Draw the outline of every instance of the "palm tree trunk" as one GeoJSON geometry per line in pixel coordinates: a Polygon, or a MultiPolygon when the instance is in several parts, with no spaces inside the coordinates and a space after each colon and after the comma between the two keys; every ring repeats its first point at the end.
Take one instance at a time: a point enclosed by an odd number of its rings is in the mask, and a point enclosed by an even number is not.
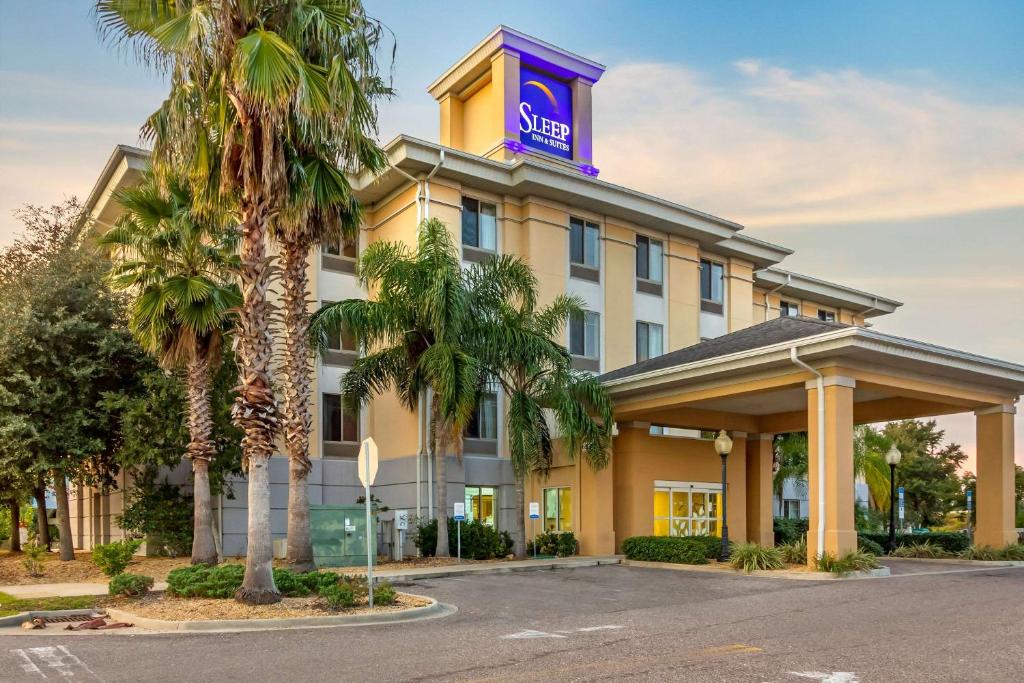
{"type": "Polygon", "coordinates": [[[514,541],[514,555],[516,560],[526,559],[527,555],[526,536],[525,509],[525,476],[519,473],[515,473],[515,507],[516,531],[514,541]]]}
{"type": "Polygon", "coordinates": [[[11,552],[21,552],[20,527],[20,504],[17,498],[11,497],[8,502],[11,521],[11,552]]]}
{"type": "Polygon", "coordinates": [[[213,518],[209,471],[209,465],[215,451],[211,442],[212,424],[209,389],[210,381],[209,355],[198,352],[189,362],[187,373],[187,388],[189,407],[189,422],[190,442],[187,449],[187,457],[192,460],[193,480],[194,525],[191,564],[217,565],[218,557],[213,530],[213,518]]]}
{"type": "Polygon", "coordinates": [[[70,520],[70,511],[66,479],[62,470],[56,468],[53,473],[55,494],[57,506],[57,519],[59,531],[59,557],[61,561],[71,561],[75,559],[70,520]]]}
{"type": "Polygon", "coordinates": [[[306,258],[308,251],[297,240],[283,242],[281,254],[284,321],[284,359],[282,368],[284,375],[283,425],[287,454],[289,458],[289,484],[287,550],[288,563],[292,570],[303,572],[315,569],[311,537],[309,500],[307,490],[307,480],[311,467],[309,452],[309,437],[312,427],[311,394],[311,356],[308,338],[309,318],[307,297],[308,283],[306,258]]]}
{"type": "Polygon", "coordinates": [[[434,449],[435,459],[435,493],[437,528],[437,539],[435,551],[435,557],[450,557],[448,530],[447,499],[447,475],[446,458],[448,426],[438,422],[437,400],[432,405],[432,418],[435,422],[436,444],[434,449]]]}
{"type": "Polygon", "coordinates": [[[243,583],[236,593],[236,599],[246,604],[266,604],[280,601],[281,597],[274,582],[272,570],[273,554],[271,530],[270,483],[269,469],[278,426],[277,409],[270,378],[273,348],[270,327],[270,312],[267,300],[270,266],[265,250],[268,209],[266,202],[256,204],[243,201],[240,281],[243,301],[239,314],[235,339],[241,382],[233,413],[233,421],[243,431],[242,448],[243,467],[247,470],[248,522],[246,568],[243,583]]]}
{"type": "Polygon", "coordinates": [[[45,478],[40,476],[35,487],[33,494],[35,498],[37,506],[36,525],[37,523],[37,534],[36,545],[45,546],[49,551],[51,544],[48,521],[46,511],[46,489],[45,478]]]}

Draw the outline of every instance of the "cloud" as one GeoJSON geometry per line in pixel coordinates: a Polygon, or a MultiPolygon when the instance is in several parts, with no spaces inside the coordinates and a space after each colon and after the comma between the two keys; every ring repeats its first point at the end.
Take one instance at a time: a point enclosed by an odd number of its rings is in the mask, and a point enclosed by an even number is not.
{"type": "Polygon", "coordinates": [[[735,77],[717,79],[671,63],[638,63],[612,67],[595,89],[595,150],[602,177],[754,226],[793,226],[806,224],[899,219],[967,212],[1024,204],[1024,137],[1021,133],[1024,107],[967,102],[926,85],[870,77],[855,70],[799,73],[754,60],[735,62],[735,77]]]}

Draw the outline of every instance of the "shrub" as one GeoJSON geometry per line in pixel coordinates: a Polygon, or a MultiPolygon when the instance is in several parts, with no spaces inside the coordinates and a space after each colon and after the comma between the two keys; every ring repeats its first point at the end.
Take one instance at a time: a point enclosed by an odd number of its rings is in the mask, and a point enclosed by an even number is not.
{"type": "Polygon", "coordinates": [[[858,535],[858,550],[859,550],[878,556],[884,554],[883,546],[873,540],[862,535],[858,535]]]}
{"type": "Polygon", "coordinates": [[[41,546],[30,543],[23,548],[24,556],[22,563],[30,577],[40,577],[44,575],[44,568],[43,559],[47,553],[47,549],[41,546]]]}
{"type": "Polygon", "coordinates": [[[204,565],[193,565],[172,570],[168,575],[167,580],[168,585],[167,594],[180,597],[231,598],[242,584],[245,570],[244,565],[238,564],[228,564],[211,567],[204,565]]]}
{"type": "Polygon", "coordinates": [[[946,558],[955,556],[940,546],[926,542],[924,543],[914,543],[897,547],[891,553],[892,557],[913,558],[946,558]]]}
{"type": "Polygon", "coordinates": [[[789,564],[805,564],[807,560],[807,550],[806,539],[803,538],[798,541],[777,546],[783,561],[789,564]]]}
{"type": "MultiPolygon", "coordinates": [[[[494,528],[479,521],[468,521],[461,524],[461,556],[468,559],[485,560],[508,555],[512,546],[511,536],[506,532],[499,532],[494,528]]],[[[431,556],[435,554],[437,538],[437,519],[426,522],[420,522],[413,535],[412,540],[423,556],[431,556]]],[[[457,552],[457,539],[459,533],[456,520],[448,519],[450,555],[455,556],[457,552]]]]}
{"type": "Polygon", "coordinates": [[[971,546],[960,555],[965,559],[993,561],[999,560],[1006,561],[1024,561],[1024,544],[1014,543],[1001,548],[997,548],[989,546],[971,546]]]}
{"type": "Polygon", "coordinates": [[[785,564],[781,552],[775,547],[763,547],[755,543],[740,543],[732,546],[730,556],[730,566],[738,570],[742,570],[748,573],[757,570],[770,570],[784,568],[785,564]]]}
{"type": "MultiPolygon", "coordinates": [[[[969,540],[966,534],[954,532],[926,532],[924,533],[896,533],[895,538],[895,547],[924,543],[928,543],[940,547],[953,554],[961,553],[969,547],[969,540]]],[[[870,540],[878,544],[884,549],[888,546],[888,533],[879,532],[875,533],[865,532],[858,536],[870,540]]]]}
{"type": "Polygon", "coordinates": [[[805,539],[808,528],[809,521],[805,518],[788,518],[776,517],[773,524],[775,541],[775,545],[790,544],[796,542],[801,539],[805,539]]]}
{"type": "Polygon", "coordinates": [[[558,557],[568,557],[577,554],[578,550],[578,542],[573,532],[559,532],[553,531],[543,533],[536,535],[535,540],[537,554],[542,555],[552,555],[558,557]]]}
{"type": "Polygon", "coordinates": [[[622,546],[623,552],[627,558],[632,560],[679,563],[684,564],[705,564],[710,559],[718,558],[721,550],[721,538],[709,536],[672,537],[666,536],[637,536],[624,539],[622,546]]]}
{"type": "Polygon", "coordinates": [[[320,596],[331,609],[341,609],[354,607],[356,603],[356,594],[351,584],[339,582],[321,589],[320,596]]]}
{"type": "Polygon", "coordinates": [[[154,581],[153,577],[144,576],[128,573],[121,573],[113,577],[109,584],[108,593],[113,596],[139,597],[143,596],[152,588],[154,581]]]}
{"type": "Polygon", "coordinates": [[[92,551],[92,559],[95,565],[100,568],[103,573],[110,577],[116,576],[124,571],[132,560],[134,554],[141,545],[142,541],[137,539],[119,541],[107,544],[95,545],[92,551]]]}
{"type": "Polygon", "coordinates": [[[148,549],[155,554],[173,557],[190,555],[193,537],[193,498],[182,493],[180,488],[165,480],[157,483],[155,470],[148,470],[137,478],[133,486],[127,490],[124,513],[117,518],[118,525],[130,534],[146,539],[148,549]]]}
{"type": "Polygon", "coordinates": [[[830,553],[823,553],[816,561],[816,567],[818,571],[824,571],[842,575],[846,575],[853,572],[879,568],[880,564],[875,556],[858,550],[837,558],[830,553]]]}
{"type": "Polygon", "coordinates": [[[397,600],[397,593],[393,586],[388,582],[383,582],[374,587],[373,597],[375,605],[393,605],[397,600]]]}

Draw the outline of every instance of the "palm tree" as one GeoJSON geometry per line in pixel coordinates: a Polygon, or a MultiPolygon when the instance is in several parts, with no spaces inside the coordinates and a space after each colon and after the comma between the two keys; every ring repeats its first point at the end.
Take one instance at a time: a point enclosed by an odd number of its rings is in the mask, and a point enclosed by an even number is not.
{"type": "Polygon", "coordinates": [[[101,245],[117,252],[119,259],[107,276],[112,288],[131,291],[134,296],[128,325],[136,339],[166,370],[185,368],[188,403],[189,442],[184,456],[191,461],[194,477],[194,527],[191,563],[217,565],[218,557],[214,534],[208,466],[216,451],[212,438],[210,388],[212,376],[219,362],[225,332],[241,299],[234,277],[237,267],[237,238],[228,220],[217,224],[197,219],[192,210],[192,197],[184,184],[172,179],[165,195],[152,175],[147,172],[140,186],[119,190],[114,196],[126,211],[100,240],[101,245]]]}
{"type": "Polygon", "coordinates": [[[526,558],[525,480],[533,472],[546,473],[552,464],[555,441],[561,438],[569,458],[582,457],[595,471],[608,465],[611,444],[612,404],[600,382],[591,374],[572,370],[569,353],[559,341],[570,318],[582,314],[582,299],[561,294],[547,307],[536,309],[537,281],[527,264],[517,257],[504,256],[494,258],[469,270],[467,277],[474,313],[470,347],[481,360],[484,373],[498,381],[506,397],[506,419],[510,458],[515,479],[515,520],[514,554],[519,559],[526,558]],[[553,434],[549,421],[552,417],[556,428],[553,434]]]}
{"type": "Polygon", "coordinates": [[[891,441],[878,431],[867,425],[858,425],[854,432],[854,466],[855,476],[863,479],[868,486],[870,501],[877,510],[884,510],[888,508],[890,495],[890,470],[884,457],[891,445],[891,441]]]}
{"type": "Polygon", "coordinates": [[[779,502],[779,516],[784,515],[783,500],[785,482],[790,479],[806,482],[808,477],[808,444],[806,432],[793,432],[776,437],[774,444],[775,457],[778,466],[773,475],[773,490],[779,502]]]}
{"type": "Polygon", "coordinates": [[[461,456],[461,435],[474,410],[480,366],[465,345],[472,314],[456,245],[446,226],[438,219],[428,219],[421,225],[415,250],[400,242],[377,242],[370,245],[359,259],[359,283],[377,294],[375,300],[349,299],[326,306],[313,315],[310,334],[320,348],[326,347],[328,334],[344,327],[369,353],[357,359],[342,381],[342,394],[347,405],[355,409],[385,391],[395,390],[401,402],[411,410],[416,407],[422,391],[431,390],[429,439],[435,459],[436,483],[436,513],[438,524],[436,556],[449,557],[447,526],[447,480],[446,457],[449,445],[455,445],[456,454],[461,456]]]}
{"type": "Polygon", "coordinates": [[[235,340],[240,372],[240,387],[233,418],[243,433],[243,463],[248,475],[248,521],[246,573],[236,599],[255,604],[281,600],[272,575],[269,466],[279,428],[277,405],[271,381],[272,340],[267,292],[272,267],[265,247],[272,220],[296,205],[290,199],[290,164],[295,158],[315,157],[316,167],[341,176],[337,157],[319,156],[339,140],[350,140],[354,82],[349,68],[349,38],[375,22],[366,18],[359,0],[190,0],[96,0],[95,10],[101,34],[113,43],[131,48],[138,59],[168,75],[171,85],[167,99],[150,118],[143,132],[154,146],[154,167],[161,180],[177,171],[190,182],[198,209],[215,213],[224,202],[236,207],[240,220],[241,291],[243,297],[235,340]]]}
{"type": "Polygon", "coordinates": [[[289,458],[289,484],[287,554],[289,565],[296,571],[314,570],[307,481],[311,465],[309,457],[309,439],[312,426],[312,357],[308,334],[310,318],[307,261],[310,252],[322,243],[336,242],[340,239],[357,242],[361,215],[347,178],[327,159],[377,172],[387,167],[387,158],[376,143],[376,100],[393,94],[377,75],[374,55],[379,38],[379,26],[366,22],[355,22],[347,39],[346,60],[339,63],[339,68],[348,69],[352,86],[347,93],[350,129],[343,138],[324,141],[296,140],[288,159],[289,206],[272,223],[272,235],[279,244],[283,318],[283,391],[282,422],[286,452],[289,458]]]}

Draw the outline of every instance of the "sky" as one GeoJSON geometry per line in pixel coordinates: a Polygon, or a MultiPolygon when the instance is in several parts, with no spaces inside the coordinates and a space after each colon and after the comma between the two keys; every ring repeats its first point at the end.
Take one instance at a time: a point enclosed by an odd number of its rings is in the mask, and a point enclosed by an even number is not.
{"type": "MultiPolygon", "coordinates": [[[[876,329],[1024,364],[1024,7],[1022,2],[797,2],[560,2],[523,0],[513,3],[367,0],[368,12],[383,21],[396,37],[395,60],[385,55],[399,95],[381,109],[380,136],[385,142],[400,133],[437,141],[438,112],[425,87],[500,23],[603,63],[608,70],[593,90],[595,163],[603,178],[742,223],[750,235],[797,250],[781,266],[906,302],[895,314],[876,319],[876,329]]],[[[116,143],[138,143],[138,126],[165,95],[163,79],[99,42],[86,0],[0,1],[0,245],[9,243],[19,227],[11,212],[25,203],[50,204],[72,194],[85,198],[116,143]]],[[[974,418],[969,415],[941,419],[948,436],[973,455],[974,418]]],[[[1017,418],[1017,461],[1024,465],[1024,418],[1017,418]]]]}

